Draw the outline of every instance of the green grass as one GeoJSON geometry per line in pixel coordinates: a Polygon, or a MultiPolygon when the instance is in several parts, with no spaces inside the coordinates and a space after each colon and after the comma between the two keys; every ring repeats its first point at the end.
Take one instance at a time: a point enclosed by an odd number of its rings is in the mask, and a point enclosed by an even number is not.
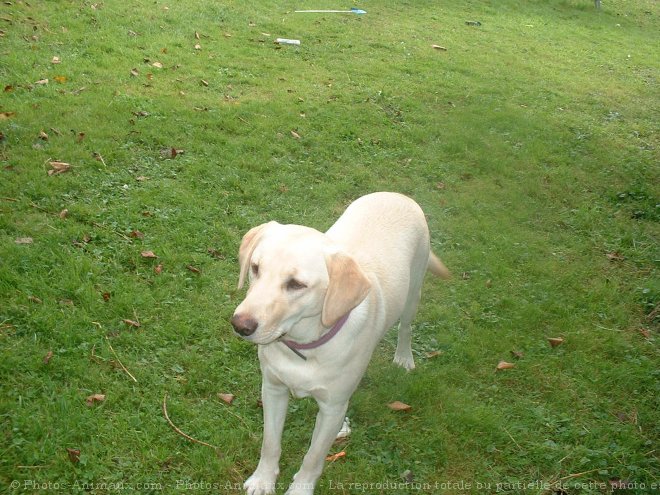
{"type": "MultiPolygon", "coordinates": [[[[394,332],[383,341],[348,411],[355,427],[342,459],[327,466],[317,493],[559,493],[609,493],[611,479],[637,484],[626,493],[649,493],[659,479],[658,238],[658,200],[658,3],[648,0],[605,2],[599,12],[590,0],[468,2],[358,2],[366,16],[294,14],[296,8],[343,8],[333,2],[81,1],[35,2],[15,0],[0,4],[0,244],[0,493],[41,493],[56,483],[63,492],[117,493],[113,482],[143,493],[177,493],[187,486],[203,493],[238,487],[257,465],[261,438],[260,379],[255,349],[232,335],[228,321],[242,294],[236,290],[238,244],[249,227],[273,219],[327,229],[350,201],[371,190],[394,190],[413,196],[427,212],[435,249],[456,275],[448,284],[429,279],[415,325],[416,370],[409,374],[393,366],[394,332]],[[169,417],[189,435],[220,447],[219,454],[174,433],[160,409],[167,392],[169,417]],[[50,160],[72,164],[69,172],[48,176],[50,160]],[[412,405],[410,413],[394,413],[385,406],[396,399],[412,405]],[[301,47],[273,45],[275,37],[301,38],[301,47]],[[407,469],[419,485],[396,486],[407,469]],[[515,362],[515,369],[494,372],[500,359],[515,362]],[[103,393],[107,400],[88,408],[86,397],[103,393]],[[237,396],[231,407],[217,399],[220,391],[237,396]],[[80,449],[80,462],[71,463],[66,449],[80,449]],[[553,349],[545,339],[562,336],[565,344],[553,349]],[[142,258],[145,250],[156,252],[157,260],[142,258]],[[118,357],[138,382],[120,368],[118,357]]],[[[284,437],[281,481],[286,484],[298,468],[311,434],[315,404],[293,400],[284,437]]]]}

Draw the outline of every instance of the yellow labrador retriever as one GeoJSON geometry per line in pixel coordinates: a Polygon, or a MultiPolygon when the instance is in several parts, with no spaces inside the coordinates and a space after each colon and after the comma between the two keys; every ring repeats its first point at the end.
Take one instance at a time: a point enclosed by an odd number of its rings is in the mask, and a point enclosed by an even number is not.
{"type": "Polygon", "coordinates": [[[326,455],[343,423],[349,400],[365,371],[375,348],[388,328],[401,320],[394,362],[409,370],[415,368],[411,348],[411,325],[420,297],[424,275],[427,270],[443,278],[450,277],[447,268],[430,250],[429,230],[422,210],[411,198],[395,193],[381,192],[364,196],[352,203],[334,225],[325,234],[308,227],[270,222],[251,229],[243,238],[239,252],[240,272],[239,289],[249,277],[250,286],[245,298],[236,309],[231,321],[235,331],[247,341],[257,344],[262,374],[262,396],[264,419],[264,434],[259,465],[243,486],[249,495],[274,494],[278,474],[282,435],[290,392],[296,397],[312,396],[316,399],[319,409],[310,447],[288,490],[287,495],[312,494],[322,471],[326,455]]]}

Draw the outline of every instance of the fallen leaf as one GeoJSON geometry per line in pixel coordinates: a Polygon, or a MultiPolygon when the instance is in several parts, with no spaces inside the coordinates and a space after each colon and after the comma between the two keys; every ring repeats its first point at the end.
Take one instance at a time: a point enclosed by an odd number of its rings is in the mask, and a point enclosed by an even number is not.
{"type": "Polygon", "coordinates": [[[158,265],[154,267],[154,272],[157,274],[161,274],[163,269],[163,265],[162,264],[158,264],[158,265]]]}
{"type": "Polygon", "coordinates": [[[104,302],[108,302],[111,298],[111,294],[108,292],[104,292],[102,295],[104,302]]]}
{"type": "Polygon", "coordinates": [[[195,39],[199,40],[200,39],[200,35],[196,30],[194,34],[195,38],[195,39]]]}
{"type": "Polygon", "coordinates": [[[52,60],[51,61],[52,64],[60,64],[61,62],[61,60],[59,56],[53,56],[52,60]]]}
{"type": "Polygon", "coordinates": [[[201,270],[197,268],[192,265],[187,265],[186,268],[190,271],[196,274],[201,274],[201,270]]]}
{"type": "Polygon", "coordinates": [[[144,239],[145,236],[144,235],[141,231],[137,230],[133,230],[129,233],[129,237],[134,238],[140,239],[144,239]]]}
{"type": "Polygon", "coordinates": [[[337,460],[346,456],[346,452],[345,451],[341,451],[337,453],[336,454],[328,455],[325,460],[328,462],[333,462],[337,460]]]}
{"type": "Polygon", "coordinates": [[[28,244],[32,244],[33,242],[33,238],[29,237],[22,237],[24,238],[19,238],[15,239],[15,243],[21,245],[28,244]]]}
{"type": "Polygon", "coordinates": [[[43,359],[43,363],[48,365],[53,356],[53,351],[51,350],[50,352],[49,350],[43,359]]]}
{"type": "Polygon", "coordinates": [[[195,44],[194,49],[197,50],[201,50],[201,45],[199,44],[195,44]]]}
{"type": "Polygon", "coordinates": [[[41,130],[38,135],[38,138],[42,140],[47,141],[49,138],[48,134],[42,130],[41,130]]]}
{"type": "Polygon", "coordinates": [[[104,394],[94,394],[87,397],[86,402],[86,403],[88,407],[92,407],[95,403],[104,401],[106,397],[104,394]]]}
{"type": "Polygon", "coordinates": [[[154,259],[159,257],[153,253],[155,252],[149,250],[147,251],[142,251],[141,253],[141,257],[145,258],[154,259]]]}
{"type": "Polygon", "coordinates": [[[413,472],[409,469],[407,469],[400,475],[402,479],[408,483],[412,483],[414,480],[414,476],[413,472]]]}
{"type": "Polygon", "coordinates": [[[524,355],[522,352],[518,351],[512,351],[514,350],[510,351],[513,357],[517,359],[521,359],[525,356],[524,355]]]}
{"type": "Polygon", "coordinates": [[[62,84],[66,82],[67,81],[67,77],[65,76],[63,76],[59,75],[61,76],[56,76],[53,78],[57,83],[62,84]]]}
{"type": "Polygon", "coordinates": [[[547,339],[550,345],[554,348],[560,345],[564,342],[564,339],[560,337],[556,338],[549,338],[547,339]]]}
{"type": "Polygon", "coordinates": [[[650,339],[651,335],[650,331],[648,329],[644,328],[640,328],[639,331],[639,332],[644,338],[649,339],[650,339]]]}
{"type": "Polygon", "coordinates": [[[137,69],[133,68],[132,70],[131,68],[130,74],[132,77],[136,77],[139,76],[139,71],[137,69]]]}
{"type": "Polygon", "coordinates": [[[209,85],[208,81],[202,79],[201,81],[200,79],[200,82],[203,86],[208,87],[209,85]]]}
{"type": "Polygon", "coordinates": [[[12,92],[14,90],[14,86],[12,85],[6,85],[4,88],[4,92],[12,92]]]}
{"type": "Polygon", "coordinates": [[[30,295],[28,298],[29,301],[34,303],[37,304],[42,304],[43,302],[41,299],[33,295],[30,295]]]}
{"type": "Polygon", "coordinates": [[[606,253],[606,256],[610,262],[611,261],[615,262],[618,261],[624,261],[625,259],[626,258],[617,251],[614,252],[606,253]]]}
{"type": "Polygon", "coordinates": [[[399,401],[395,401],[393,402],[388,404],[389,408],[395,411],[402,411],[406,412],[411,410],[412,406],[409,405],[399,401]]]}
{"type": "Polygon", "coordinates": [[[0,112],[0,120],[5,120],[13,117],[16,115],[15,112],[0,112]]]}
{"type": "Polygon", "coordinates": [[[432,47],[433,48],[437,50],[443,51],[447,51],[447,48],[439,45],[433,44],[432,47]]]}
{"type": "Polygon", "coordinates": [[[46,85],[50,82],[49,81],[48,79],[42,79],[37,81],[33,84],[40,85],[46,85]]]}
{"type": "Polygon", "coordinates": [[[79,463],[80,459],[81,452],[79,449],[75,449],[67,448],[67,451],[69,459],[73,464],[75,464],[79,463]]]}
{"type": "Polygon", "coordinates": [[[218,393],[218,398],[220,399],[227,404],[231,405],[235,398],[236,397],[232,394],[228,393],[218,393]]]}
{"type": "Polygon", "coordinates": [[[79,143],[83,141],[86,135],[84,132],[79,132],[76,139],[77,143],[79,143]]]}
{"type": "Polygon", "coordinates": [[[431,351],[426,353],[426,358],[434,358],[439,356],[442,355],[443,352],[439,350],[435,350],[437,351],[431,351]]]}
{"type": "Polygon", "coordinates": [[[163,68],[163,64],[159,62],[155,62],[151,64],[153,67],[161,69],[163,68]]]}
{"type": "Polygon", "coordinates": [[[503,370],[515,368],[515,364],[504,361],[500,361],[495,369],[499,371],[502,370],[503,370]]]}
{"type": "Polygon", "coordinates": [[[68,216],[69,212],[70,211],[66,208],[59,212],[59,218],[64,219],[68,216]]]}
{"type": "Polygon", "coordinates": [[[122,319],[123,323],[136,328],[140,328],[141,326],[140,322],[138,321],[127,319],[122,319]]]}
{"type": "Polygon", "coordinates": [[[51,168],[52,169],[48,171],[48,175],[51,176],[61,174],[70,171],[71,167],[70,163],[56,161],[52,161],[48,163],[51,168]]]}
{"type": "Polygon", "coordinates": [[[296,131],[292,130],[291,131],[291,135],[296,139],[301,139],[301,137],[296,131]]]}

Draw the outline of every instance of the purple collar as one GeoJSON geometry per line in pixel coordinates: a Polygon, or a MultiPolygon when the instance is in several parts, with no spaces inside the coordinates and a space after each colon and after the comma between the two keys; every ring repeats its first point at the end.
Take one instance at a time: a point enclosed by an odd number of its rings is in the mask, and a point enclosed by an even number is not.
{"type": "Polygon", "coordinates": [[[282,342],[294,352],[298,356],[305,360],[307,359],[303,354],[298,351],[303,350],[308,350],[316,348],[326,343],[335,336],[348,320],[351,311],[337,321],[332,328],[318,339],[308,343],[299,343],[289,340],[282,340],[282,342]]]}

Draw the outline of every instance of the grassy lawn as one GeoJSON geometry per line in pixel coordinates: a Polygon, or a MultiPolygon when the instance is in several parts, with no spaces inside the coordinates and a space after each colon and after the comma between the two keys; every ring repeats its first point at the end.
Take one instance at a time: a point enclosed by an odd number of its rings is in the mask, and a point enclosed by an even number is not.
{"type": "MultiPolygon", "coordinates": [[[[347,455],[327,465],[317,493],[515,493],[548,494],[660,493],[660,362],[658,348],[659,172],[658,3],[652,0],[605,1],[598,11],[590,0],[526,1],[359,1],[368,14],[301,14],[293,10],[351,7],[340,2],[104,0],[11,0],[0,7],[0,493],[118,493],[235,492],[257,465],[261,440],[260,377],[255,348],[234,336],[228,321],[239,301],[237,251],[243,233],[270,219],[327,229],[350,201],[367,192],[390,189],[415,197],[428,215],[434,249],[454,273],[453,281],[428,280],[415,324],[416,369],[410,374],[392,365],[396,334],[385,337],[348,409],[354,434],[333,450],[347,455]],[[166,393],[169,419],[185,433],[218,449],[191,442],[172,430],[161,409],[166,393]],[[409,412],[391,411],[386,404],[398,400],[413,406],[409,412]],[[301,39],[301,46],[275,45],[276,37],[301,39]],[[221,392],[236,396],[230,406],[218,397],[221,392]],[[495,371],[502,360],[515,367],[495,371]],[[564,339],[553,348],[548,338],[564,339]]],[[[284,437],[280,479],[285,487],[297,470],[311,436],[316,404],[292,400],[284,437]]]]}

